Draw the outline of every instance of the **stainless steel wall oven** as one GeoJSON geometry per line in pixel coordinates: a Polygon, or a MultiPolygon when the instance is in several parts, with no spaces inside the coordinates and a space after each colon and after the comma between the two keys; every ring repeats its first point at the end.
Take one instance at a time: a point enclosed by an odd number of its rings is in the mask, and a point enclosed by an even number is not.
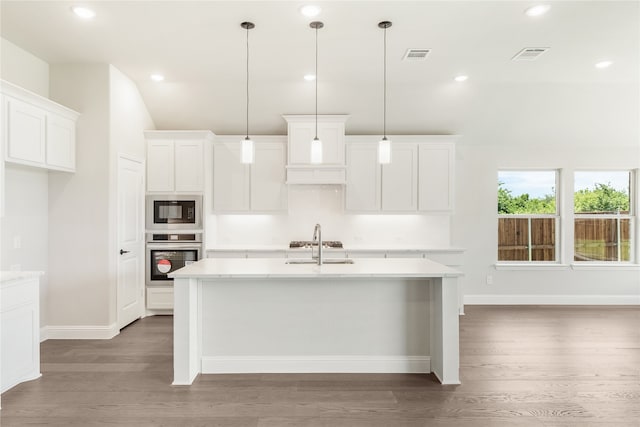
{"type": "Polygon", "coordinates": [[[192,233],[147,233],[146,256],[146,286],[173,286],[173,279],[167,277],[168,274],[187,265],[202,259],[203,251],[202,232],[192,233]]]}

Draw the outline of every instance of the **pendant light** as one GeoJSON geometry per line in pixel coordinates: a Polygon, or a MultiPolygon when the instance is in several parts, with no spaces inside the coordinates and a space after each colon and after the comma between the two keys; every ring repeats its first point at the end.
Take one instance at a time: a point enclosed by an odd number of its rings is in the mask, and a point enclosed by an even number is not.
{"type": "Polygon", "coordinates": [[[241,141],[241,163],[246,164],[252,164],[254,161],[254,143],[249,136],[249,30],[254,28],[256,26],[251,22],[243,22],[239,25],[246,30],[246,135],[245,139],[241,141]]]}
{"type": "Polygon", "coordinates": [[[379,141],[378,150],[378,160],[380,164],[389,164],[391,161],[391,142],[386,135],[386,57],[387,45],[386,38],[387,28],[391,27],[392,23],[389,21],[383,21],[378,23],[378,27],[384,29],[384,56],[383,79],[384,83],[383,96],[383,138],[379,141]]]}
{"type": "Polygon", "coordinates": [[[315,29],[315,101],[315,138],[311,141],[310,160],[311,164],[318,164],[322,163],[323,151],[322,141],[318,137],[318,110],[317,106],[318,102],[317,92],[318,78],[318,29],[323,28],[324,24],[318,20],[310,23],[311,28],[315,29]]]}

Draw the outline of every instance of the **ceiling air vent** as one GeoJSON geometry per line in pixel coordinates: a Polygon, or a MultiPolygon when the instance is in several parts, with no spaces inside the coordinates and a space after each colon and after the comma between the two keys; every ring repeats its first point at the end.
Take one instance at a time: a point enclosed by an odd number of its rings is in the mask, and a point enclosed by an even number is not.
{"type": "Polygon", "coordinates": [[[422,61],[426,60],[427,57],[430,52],[430,49],[407,49],[407,50],[403,58],[404,61],[422,61]]]}
{"type": "Polygon", "coordinates": [[[531,61],[535,60],[540,57],[543,53],[547,52],[550,48],[546,47],[532,47],[528,48],[524,48],[513,57],[512,60],[517,61],[531,61]]]}

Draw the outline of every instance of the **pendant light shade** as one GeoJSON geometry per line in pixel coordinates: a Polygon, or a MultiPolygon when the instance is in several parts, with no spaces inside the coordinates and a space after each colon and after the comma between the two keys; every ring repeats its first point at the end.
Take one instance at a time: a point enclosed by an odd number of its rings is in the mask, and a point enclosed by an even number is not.
{"type": "Polygon", "coordinates": [[[246,30],[246,137],[241,143],[241,163],[246,164],[250,164],[254,162],[254,143],[249,136],[249,30],[254,28],[256,26],[251,22],[243,22],[239,25],[246,30]]]}
{"type": "Polygon", "coordinates": [[[387,164],[391,163],[391,142],[386,135],[386,65],[387,47],[386,38],[387,28],[391,27],[392,23],[389,21],[383,21],[378,24],[378,27],[384,29],[384,43],[383,66],[383,136],[378,145],[378,160],[380,164],[387,164]]]}
{"type": "Polygon", "coordinates": [[[318,101],[317,91],[318,83],[318,29],[323,28],[324,24],[318,20],[310,23],[311,28],[315,29],[315,105],[315,136],[310,145],[310,162],[313,164],[320,164],[323,160],[323,149],[322,142],[318,137],[318,107],[317,109],[318,101]]]}

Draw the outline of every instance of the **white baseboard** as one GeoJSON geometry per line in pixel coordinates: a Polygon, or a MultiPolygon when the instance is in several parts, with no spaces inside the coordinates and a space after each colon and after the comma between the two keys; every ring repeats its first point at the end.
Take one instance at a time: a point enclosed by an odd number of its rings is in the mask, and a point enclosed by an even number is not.
{"type": "Polygon", "coordinates": [[[41,342],[50,339],[111,339],[120,333],[115,323],[108,326],[81,325],[75,326],[53,326],[49,325],[41,328],[41,342]]]}
{"type": "Polygon", "coordinates": [[[245,356],[202,356],[202,374],[240,373],[427,373],[431,372],[430,356],[257,356],[253,357],[245,356]]]}
{"type": "Polygon", "coordinates": [[[464,295],[464,304],[467,305],[640,305],[640,295],[484,295],[464,295]]]}

